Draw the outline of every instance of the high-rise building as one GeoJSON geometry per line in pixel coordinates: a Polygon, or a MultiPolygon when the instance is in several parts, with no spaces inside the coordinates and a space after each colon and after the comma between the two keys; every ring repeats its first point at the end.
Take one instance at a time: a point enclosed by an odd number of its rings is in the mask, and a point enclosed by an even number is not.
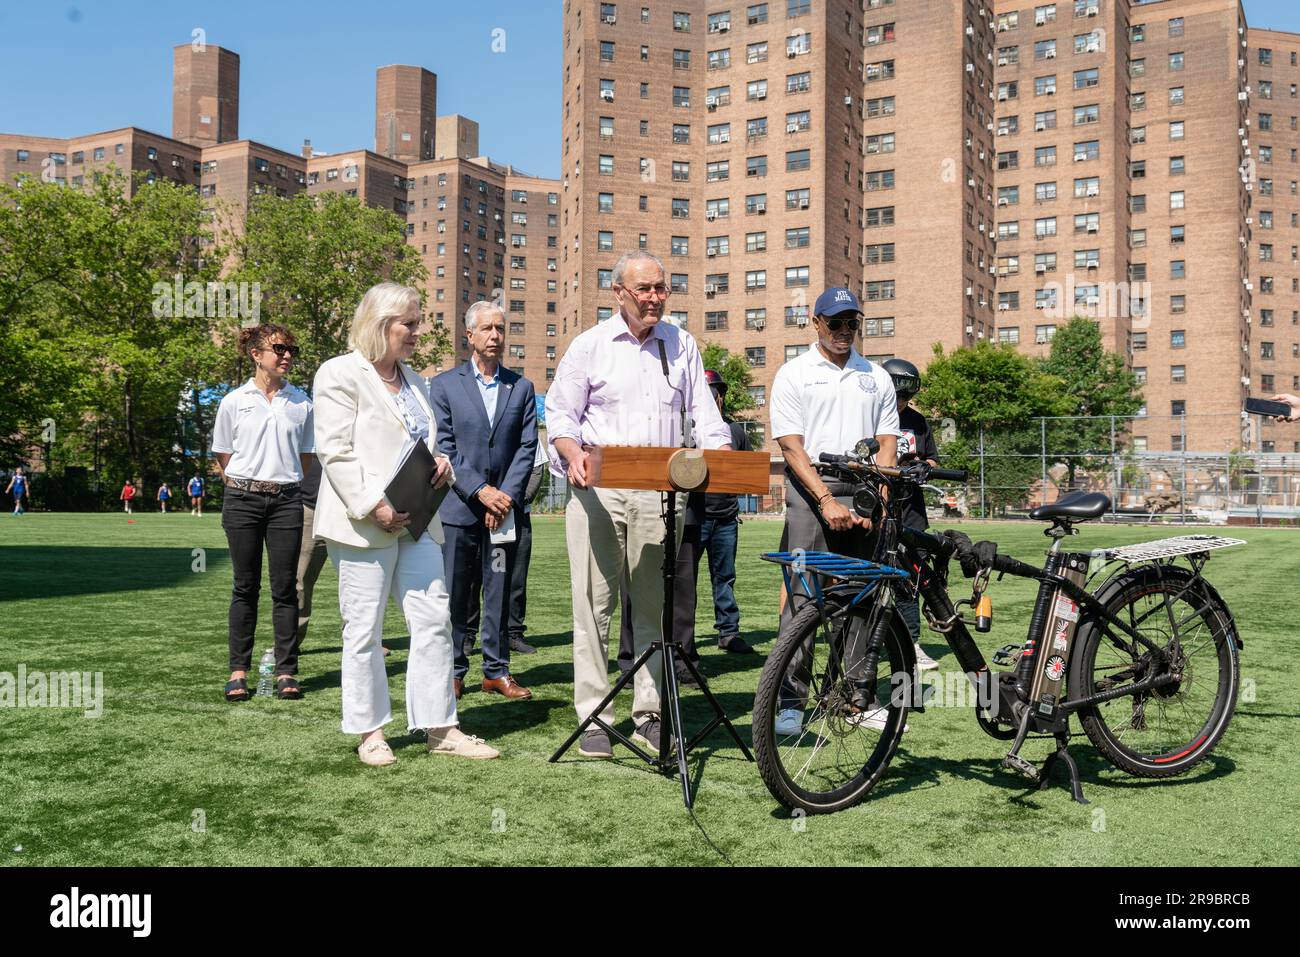
{"type": "Polygon", "coordinates": [[[461,115],[436,116],[436,75],[416,66],[384,66],[376,74],[375,148],[328,154],[314,152],[308,140],[297,154],[238,137],[239,57],[221,47],[185,44],[174,49],[173,138],[132,127],[68,139],[0,134],[0,178],[7,182],[25,174],[79,188],[112,165],[134,178],[165,179],[194,188],[214,209],[222,202],[236,211],[229,228],[241,229],[241,213],[254,195],[340,192],[401,217],[409,243],[418,249],[429,273],[425,305],[430,322],[443,325],[452,337],[453,351],[442,363],[443,369],[468,357],[462,316],[474,300],[497,299],[507,311],[506,365],[533,380],[541,393],[557,362],[559,206],[559,181],[534,177],[479,154],[479,123],[461,115]]]}
{"type": "Polygon", "coordinates": [[[702,341],[721,343],[753,366],[755,400],[763,404],[779,365],[810,346],[810,308],[823,288],[846,285],[861,295],[865,314],[863,351],[888,355],[907,329],[927,353],[933,340],[953,347],[993,333],[993,16],[976,2],[896,4],[887,0],[779,0],[722,7],[695,1],[663,4],[566,1],[564,13],[561,301],[561,334],[569,338],[612,313],[611,270],[621,252],[642,247],[663,258],[672,289],[667,311],[702,341]]]}
{"type": "Polygon", "coordinates": [[[903,355],[925,366],[935,342],[949,348],[990,338],[1044,355],[1058,325],[1077,314],[1096,320],[1110,349],[1124,353],[1144,383],[1147,419],[1130,430],[1135,449],[1293,448],[1280,426],[1240,418],[1243,396],[1300,387],[1300,326],[1296,253],[1275,235],[1300,217],[1296,190],[1293,58],[1300,36],[1249,29],[1238,0],[1064,0],[1054,3],[858,0],[784,0],[732,4],[566,1],[563,28],[561,335],[569,338],[613,311],[609,271],[621,251],[643,247],[663,257],[674,292],[667,309],[703,342],[718,341],[754,365],[754,396],[763,401],[779,364],[810,345],[807,309],[823,287],[849,284],[864,302],[863,353],[870,356],[903,355]]]}

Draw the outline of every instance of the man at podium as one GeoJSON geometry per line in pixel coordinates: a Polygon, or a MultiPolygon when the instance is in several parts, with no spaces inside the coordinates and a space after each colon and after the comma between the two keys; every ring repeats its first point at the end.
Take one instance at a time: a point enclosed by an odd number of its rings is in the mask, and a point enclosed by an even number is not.
{"type": "MultiPolygon", "coordinates": [[[[731,449],[731,434],[710,394],[699,349],[691,334],[662,319],[670,292],[662,261],[645,251],[626,252],[614,267],[611,280],[619,312],[575,337],[560,363],[545,403],[551,473],[567,477],[572,493],[566,509],[566,535],[571,571],[574,622],[574,705],[581,724],[608,693],[609,621],[619,597],[619,580],[626,566],[633,608],[635,649],[638,657],[662,630],[664,530],[660,492],[592,487],[589,482],[587,446],[697,446],[704,449],[731,449]]],[[[657,656],[634,676],[633,720],[638,727],[632,739],[658,753],[660,742],[660,665],[657,656]]],[[[583,734],[579,751],[590,758],[612,757],[611,743],[605,732],[594,726],[583,734]]],[[[608,724],[615,723],[612,703],[599,717],[608,724]]]]}

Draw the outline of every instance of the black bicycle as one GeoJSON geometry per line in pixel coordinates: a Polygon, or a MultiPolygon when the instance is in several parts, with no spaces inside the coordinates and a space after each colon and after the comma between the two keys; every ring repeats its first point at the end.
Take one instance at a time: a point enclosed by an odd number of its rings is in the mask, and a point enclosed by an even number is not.
{"type": "Polygon", "coordinates": [[[1091,552],[1069,552],[1061,547],[1077,523],[1097,518],[1111,508],[1101,493],[1073,493],[1030,512],[1031,519],[1048,521],[1052,546],[1041,568],[998,553],[995,542],[974,543],[957,531],[940,536],[904,527],[900,511],[914,488],[932,480],[964,481],[965,472],[931,468],[921,462],[899,468],[875,465],[873,440],[864,440],[852,454],[821,456],[818,471],[857,485],[853,508],[878,530],[872,560],[827,553],[775,552],[762,557],[781,565],[788,593],[806,598],[781,632],[761,674],[753,715],[753,749],[764,781],[778,802],[813,814],[841,810],[862,801],[883,775],[906,728],[909,712],[924,712],[925,701],[910,633],[897,608],[900,599],[920,599],[930,629],[944,635],[970,685],[976,721],[988,735],[1013,742],[1002,763],[1044,788],[1057,761],[1067,767],[1073,797],[1085,804],[1077,766],[1068,750],[1071,716],[1077,714],[1088,739],[1111,764],[1131,775],[1158,779],[1182,774],[1206,758],[1221,739],[1236,706],[1241,641],[1228,606],[1202,573],[1212,551],[1244,541],[1212,535],[1189,535],[1091,552]],[[991,672],[969,629],[988,630],[987,589],[991,572],[1036,580],[1039,589],[1024,644],[1004,646],[992,659],[1007,670],[991,672]],[[948,561],[955,557],[973,584],[972,598],[952,603],[947,588],[948,561]],[[1040,769],[1019,754],[1029,736],[1055,738],[1057,748],[1040,769]]]}

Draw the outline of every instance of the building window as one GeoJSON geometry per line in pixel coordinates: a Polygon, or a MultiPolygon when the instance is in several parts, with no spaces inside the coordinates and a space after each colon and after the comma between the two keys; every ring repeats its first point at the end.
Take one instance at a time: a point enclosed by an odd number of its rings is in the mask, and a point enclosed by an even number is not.
{"type": "Polygon", "coordinates": [[[810,168],[810,150],[805,149],[786,152],[786,171],[789,172],[806,170],[810,168]]]}
{"type": "Polygon", "coordinates": [[[673,236],[671,239],[671,254],[675,256],[689,256],[689,239],[685,236],[673,236]]]}
{"type": "Polygon", "coordinates": [[[748,157],[746,160],[746,173],[747,177],[761,177],[766,176],[767,170],[767,156],[762,156],[748,157]]]}
{"type": "Polygon", "coordinates": [[[1169,125],[1169,140],[1181,140],[1185,138],[1185,125],[1184,121],[1172,121],[1169,125]]]}

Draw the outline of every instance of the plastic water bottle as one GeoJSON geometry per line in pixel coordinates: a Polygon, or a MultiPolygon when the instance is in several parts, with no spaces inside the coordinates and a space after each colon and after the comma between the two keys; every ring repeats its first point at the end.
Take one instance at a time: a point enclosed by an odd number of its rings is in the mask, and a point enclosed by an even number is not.
{"type": "Polygon", "coordinates": [[[271,696],[273,688],[273,675],[275,664],[275,657],[273,648],[268,647],[259,661],[258,670],[258,683],[256,692],[257,696],[271,696]]]}

